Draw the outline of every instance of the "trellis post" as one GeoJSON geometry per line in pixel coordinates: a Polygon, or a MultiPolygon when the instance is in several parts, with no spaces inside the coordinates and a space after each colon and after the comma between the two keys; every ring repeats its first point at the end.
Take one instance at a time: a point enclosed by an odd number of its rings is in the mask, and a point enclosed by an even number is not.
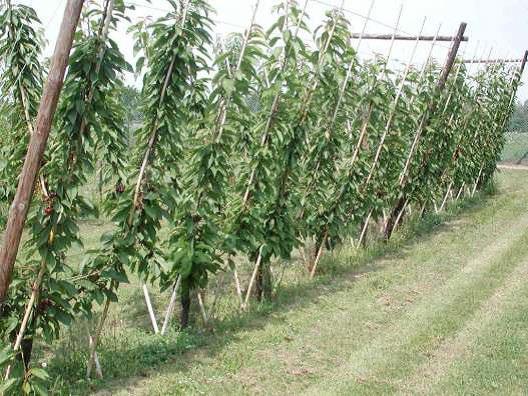
{"type": "Polygon", "coordinates": [[[62,87],[75,32],[77,27],[84,0],[69,0],[66,6],[62,22],[56,44],[48,77],[41,100],[36,121],[35,132],[30,138],[27,153],[21,173],[15,197],[11,206],[8,219],[2,248],[0,252],[0,314],[6,297],[11,278],[34,188],[43,158],[62,87]]]}
{"type": "MultiPolygon", "coordinates": [[[[442,93],[444,90],[449,76],[453,68],[467,26],[466,22],[462,22],[459,27],[457,34],[449,52],[447,56],[446,62],[438,81],[437,86],[438,93],[442,93]]],[[[389,216],[384,232],[384,239],[386,240],[390,239],[400,211],[404,208],[405,203],[407,199],[405,196],[404,190],[407,183],[406,175],[403,175],[403,177],[400,181],[401,195],[389,216]]],[[[436,102],[431,102],[428,109],[422,119],[417,134],[421,134],[426,128],[436,110],[436,102]]]]}

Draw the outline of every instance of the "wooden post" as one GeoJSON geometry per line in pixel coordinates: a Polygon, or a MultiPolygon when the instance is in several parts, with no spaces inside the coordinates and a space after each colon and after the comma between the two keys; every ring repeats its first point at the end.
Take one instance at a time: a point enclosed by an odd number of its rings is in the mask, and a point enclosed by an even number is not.
{"type": "MultiPolygon", "coordinates": [[[[437,89],[438,93],[442,93],[444,90],[449,76],[451,72],[457,56],[467,25],[466,23],[462,22],[459,27],[456,37],[448,54],[445,65],[437,83],[437,89]]],[[[392,211],[386,224],[384,235],[385,240],[390,239],[398,216],[400,211],[404,206],[407,199],[403,192],[407,183],[407,174],[403,174],[400,180],[400,185],[402,194],[392,211]]],[[[436,106],[435,102],[431,102],[421,121],[417,131],[417,135],[421,135],[422,131],[425,131],[432,117],[436,110],[436,106]]]]}
{"type": "Polygon", "coordinates": [[[457,56],[460,45],[463,40],[464,34],[467,27],[467,23],[462,22],[459,27],[456,37],[450,50],[447,57],[446,63],[443,70],[440,78],[438,82],[437,87],[442,92],[444,88],[457,56]]]}
{"type": "Polygon", "coordinates": [[[14,265],[18,251],[31,199],[44,154],[63,83],[75,32],[77,27],[84,0],[68,0],[57,40],[47,81],[43,93],[36,121],[35,133],[30,137],[28,148],[15,197],[11,206],[8,219],[2,248],[0,252],[0,316],[8,290],[14,265]]]}
{"type": "Polygon", "coordinates": [[[526,50],[523,58],[519,72],[519,80],[522,77],[526,64],[528,61],[528,50],[526,50]]]}

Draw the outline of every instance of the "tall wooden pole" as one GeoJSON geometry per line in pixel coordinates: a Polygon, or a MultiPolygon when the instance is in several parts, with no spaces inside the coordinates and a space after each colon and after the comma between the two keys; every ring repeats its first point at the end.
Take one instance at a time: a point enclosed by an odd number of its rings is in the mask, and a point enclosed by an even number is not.
{"type": "Polygon", "coordinates": [[[438,82],[437,87],[442,92],[444,88],[457,56],[461,43],[463,40],[464,34],[467,27],[467,23],[462,22],[459,27],[456,37],[446,59],[446,63],[443,69],[442,73],[438,82]]]}
{"type": "Polygon", "coordinates": [[[68,0],[56,44],[48,77],[41,100],[36,121],[35,132],[30,139],[16,194],[10,209],[2,247],[0,251],[0,316],[7,293],[11,277],[34,188],[40,168],[61,91],[75,32],[77,27],[84,0],[68,0]]]}
{"type": "MultiPolygon", "coordinates": [[[[462,22],[459,27],[456,37],[447,56],[445,65],[437,83],[437,92],[441,94],[444,90],[449,76],[453,68],[461,43],[463,39],[467,24],[462,22]]],[[[399,182],[401,195],[388,218],[384,231],[384,236],[385,240],[390,239],[395,225],[400,212],[404,207],[405,203],[408,200],[405,193],[405,189],[408,179],[407,174],[403,174],[399,182]]],[[[425,131],[437,109],[437,103],[432,101],[421,120],[417,133],[419,137],[424,130],[425,131]]]]}
{"type": "Polygon", "coordinates": [[[524,55],[519,72],[519,79],[522,78],[523,73],[527,62],[528,60],[528,50],[526,50],[524,55]]]}

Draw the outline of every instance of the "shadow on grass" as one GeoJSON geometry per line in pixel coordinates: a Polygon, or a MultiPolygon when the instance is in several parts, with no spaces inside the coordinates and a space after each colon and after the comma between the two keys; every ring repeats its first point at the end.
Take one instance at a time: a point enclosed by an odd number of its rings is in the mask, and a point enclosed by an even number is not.
{"type": "Polygon", "coordinates": [[[240,338],[238,333],[259,329],[264,326],[283,323],[283,317],[293,310],[315,303],[320,296],[339,291],[353,283],[363,274],[379,270],[386,265],[380,258],[405,259],[414,245],[425,241],[438,231],[449,231],[453,226],[451,221],[462,213],[467,217],[485,207],[494,189],[452,205],[442,214],[428,213],[421,217],[411,217],[388,244],[380,241],[360,250],[344,246],[325,256],[320,265],[317,279],[311,280],[300,271],[292,282],[281,287],[277,292],[273,301],[269,303],[255,304],[250,311],[242,314],[232,312],[223,319],[215,320],[211,324],[215,331],[208,331],[198,327],[185,332],[171,331],[164,337],[151,334],[140,317],[137,306],[128,301],[120,310],[126,314],[126,318],[121,320],[110,318],[98,353],[103,366],[105,380],[84,381],[87,354],[87,343],[80,334],[82,329],[73,329],[49,363],[50,374],[58,379],[51,390],[51,394],[87,394],[101,389],[114,390],[132,387],[143,378],[161,370],[184,373],[192,369],[193,365],[203,357],[214,358],[230,343],[240,338]]]}

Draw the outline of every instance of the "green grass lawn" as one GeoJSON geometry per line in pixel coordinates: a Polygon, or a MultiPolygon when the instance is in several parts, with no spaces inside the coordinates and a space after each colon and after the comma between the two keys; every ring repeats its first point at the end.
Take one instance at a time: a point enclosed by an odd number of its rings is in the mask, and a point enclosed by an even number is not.
{"type": "MultiPolygon", "coordinates": [[[[66,332],[63,340],[52,349],[38,351],[38,363],[45,363],[58,380],[52,388],[54,394],[147,395],[207,394],[392,394],[524,394],[528,384],[528,244],[527,171],[502,171],[498,177],[497,194],[468,201],[440,216],[433,216],[404,230],[387,246],[377,246],[361,251],[346,247],[324,258],[318,278],[310,282],[298,260],[276,264],[276,275],[285,267],[284,278],[272,303],[252,306],[248,313],[237,313],[234,289],[228,273],[212,281],[228,292],[218,303],[217,315],[206,330],[197,313],[189,332],[177,332],[175,325],[166,337],[153,335],[137,279],[120,289],[120,303],[112,306],[99,353],[106,379],[88,382],[83,379],[86,359],[86,326],[93,326],[96,320],[77,324],[66,332]]],[[[87,246],[95,244],[101,232],[107,226],[92,221],[83,227],[87,246]]],[[[169,293],[158,293],[152,288],[155,308],[161,318],[169,293]]],[[[247,266],[243,276],[247,278],[249,270],[247,266]]]]}

